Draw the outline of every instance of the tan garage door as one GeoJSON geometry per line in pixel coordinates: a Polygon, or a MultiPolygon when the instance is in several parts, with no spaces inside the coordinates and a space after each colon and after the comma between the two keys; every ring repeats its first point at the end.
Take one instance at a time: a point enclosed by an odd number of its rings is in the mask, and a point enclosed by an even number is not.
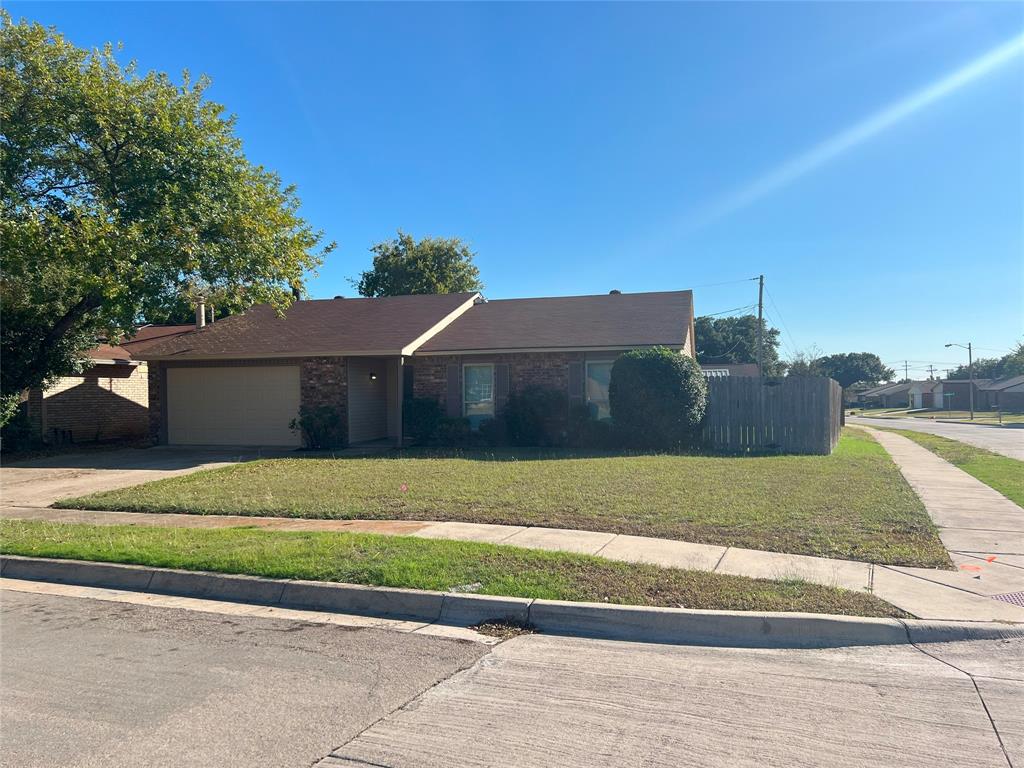
{"type": "Polygon", "coordinates": [[[236,366],[226,367],[167,368],[167,401],[168,443],[173,444],[296,446],[300,445],[300,436],[289,428],[290,421],[297,416],[300,402],[299,366],[236,366]]]}

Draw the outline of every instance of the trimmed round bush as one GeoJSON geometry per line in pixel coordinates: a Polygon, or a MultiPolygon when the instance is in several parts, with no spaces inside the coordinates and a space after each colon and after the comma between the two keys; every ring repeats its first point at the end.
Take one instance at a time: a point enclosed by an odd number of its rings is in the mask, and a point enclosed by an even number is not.
{"type": "Polygon", "coordinates": [[[698,365],[693,359],[663,347],[631,351],[619,357],[613,365],[609,390],[609,398],[612,420],[622,439],[631,447],[671,450],[693,443],[705,413],[707,389],[704,377],[698,365]]]}

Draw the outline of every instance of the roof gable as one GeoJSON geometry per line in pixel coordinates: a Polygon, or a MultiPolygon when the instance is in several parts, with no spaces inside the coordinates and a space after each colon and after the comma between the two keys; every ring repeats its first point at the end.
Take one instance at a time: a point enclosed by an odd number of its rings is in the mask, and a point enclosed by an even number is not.
{"type": "Polygon", "coordinates": [[[294,302],[281,317],[268,305],[258,305],[241,314],[231,316],[185,335],[155,343],[138,355],[141,359],[193,359],[378,354],[411,354],[425,335],[471,307],[477,293],[418,295],[377,298],[306,300],[294,302]]]}

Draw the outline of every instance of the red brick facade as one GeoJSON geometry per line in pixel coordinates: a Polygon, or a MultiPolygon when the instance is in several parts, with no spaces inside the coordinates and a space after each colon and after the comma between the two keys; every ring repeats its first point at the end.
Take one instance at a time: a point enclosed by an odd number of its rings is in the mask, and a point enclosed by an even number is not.
{"type": "Polygon", "coordinates": [[[532,385],[569,392],[569,363],[582,363],[586,360],[610,360],[616,357],[618,353],[548,352],[525,352],[487,355],[452,355],[415,357],[406,364],[413,366],[413,396],[419,398],[433,398],[444,404],[447,396],[447,373],[449,365],[458,365],[460,369],[463,364],[476,363],[508,364],[509,368],[509,393],[516,393],[532,385]]]}
{"type": "Polygon", "coordinates": [[[79,376],[63,377],[44,392],[37,390],[30,391],[28,401],[28,419],[34,434],[45,443],[88,442],[146,437],[147,432],[149,397],[147,379],[147,366],[143,364],[137,366],[102,364],[91,367],[79,376]]]}
{"type": "Polygon", "coordinates": [[[345,359],[340,357],[303,358],[300,373],[301,402],[302,406],[316,407],[322,405],[328,405],[337,408],[343,422],[342,431],[347,435],[348,427],[347,409],[348,395],[347,368],[345,359]]]}

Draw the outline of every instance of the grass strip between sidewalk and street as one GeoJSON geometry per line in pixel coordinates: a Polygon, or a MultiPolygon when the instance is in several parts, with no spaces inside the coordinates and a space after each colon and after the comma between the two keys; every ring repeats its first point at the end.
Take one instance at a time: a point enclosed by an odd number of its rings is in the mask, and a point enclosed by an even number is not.
{"type": "Polygon", "coordinates": [[[634,455],[589,455],[566,451],[514,449],[455,451],[412,449],[362,458],[302,457],[256,461],[58,502],[59,507],[118,511],[298,517],[302,518],[452,521],[588,530],[888,564],[948,568],[951,562],[923,505],[884,449],[863,431],[847,429],[831,456],[634,455]]]}
{"type": "Polygon", "coordinates": [[[151,528],[6,520],[0,521],[0,549],[4,554],[117,563],[288,579],[299,579],[442,591],[458,591],[531,598],[724,610],[787,611],[882,617],[904,617],[904,612],[870,594],[790,580],[776,581],[640,564],[618,563],[587,555],[541,551],[479,543],[348,533],[300,532],[271,532],[249,528],[217,529],[151,528]]]}
{"type": "Polygon", "coordinates": [[[903,436],[926,448],[1005,496],[1018,505],[1024,507],[1024,462],[959,441],[926,433],[908,430],[899,430],[878,427],[903,436]]]}

